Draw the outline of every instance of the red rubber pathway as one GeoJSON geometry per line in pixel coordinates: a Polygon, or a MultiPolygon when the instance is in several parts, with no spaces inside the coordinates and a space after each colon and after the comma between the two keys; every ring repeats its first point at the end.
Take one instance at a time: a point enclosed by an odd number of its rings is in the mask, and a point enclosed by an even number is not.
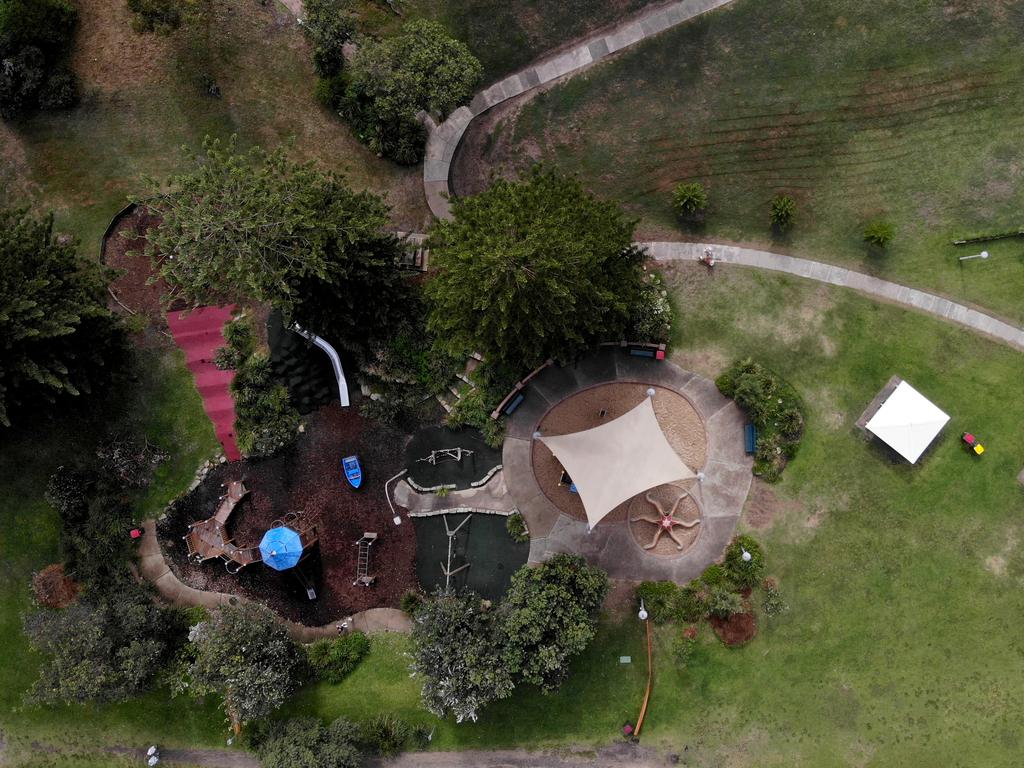
{"type": "Polygon", "coordinates": [[[239,460],[241,456],[236,443],[234,430],[235,418],[234,402],[229,387],[235,372],[219,370],[213,363],[215,351],[226,343],[222,333],[223,326],[231,317],[234,305],[222,307],[203,307],[187,312],[167,312],[167,321],[175,341],[185,354],[188,369],[192,372],[196,386],[203,400],[204,408],[214,427],[216,435],[229,462],[239,460]]]}

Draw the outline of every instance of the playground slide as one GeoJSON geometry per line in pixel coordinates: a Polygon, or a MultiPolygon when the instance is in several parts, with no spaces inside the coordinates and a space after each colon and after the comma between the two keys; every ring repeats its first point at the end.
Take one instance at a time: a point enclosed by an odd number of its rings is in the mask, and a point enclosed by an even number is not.
{"type": "Polygon", "coordinates": [[[291,329],[311,342],[327,354],[331,362],[338,384],[340,403],[341,407],[348,407],[350,403],[347,383],[339,356],[333,346],[323,339],[315,334],[302,328],[297,324],[292,323],[291,329]]]}

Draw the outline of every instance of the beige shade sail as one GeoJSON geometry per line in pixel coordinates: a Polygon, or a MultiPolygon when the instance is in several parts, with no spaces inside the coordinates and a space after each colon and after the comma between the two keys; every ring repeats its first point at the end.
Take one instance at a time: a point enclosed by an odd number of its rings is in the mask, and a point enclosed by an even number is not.
{"type": "Polygon", "coordinates": [[[645,491],[666,483],[694,478],[695,474],[682,460],[668,442],[656,418],[651,398],[647,397],[637,406],[619,418],[584,431],[558,436],[540,436],[541,442],[548,447],[572,479],[581,498],[590,526],[594,526],[621,503],[645,491]]]}

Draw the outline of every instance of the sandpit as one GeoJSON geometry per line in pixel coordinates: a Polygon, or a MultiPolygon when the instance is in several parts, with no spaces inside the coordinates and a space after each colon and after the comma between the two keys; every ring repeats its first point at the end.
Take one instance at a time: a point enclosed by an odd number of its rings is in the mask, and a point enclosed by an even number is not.
{"type": "MultiPolygon", "coordinates": [[[[584,389],[553,406],[541,420],[537,428],[545,435],[568,434],[592,428],[623,415],[646,398],[649,385],[640,383],[607,383],[584,389]]],[[[687,398],[673,390],[656,386],[654,400],[655,414],[669,443],[686,465],[696,472],[704,467],[707,450],[707,435],[702,418],[687,398]]],[[[563,469],[549,449],[539,441],[534,441],[532,452],[532,466],[537,483],[549,501],[562,512],[577,520],[587,520],[580,497],[559,483],[563,469]]],[[[625,523],[629,515],[648,514],[654,510],[641,496],[620,505],[601,521],[625,523]],[[635,501],[638,508],[630,511],[635,501]]],[[[695,503],[689,501],[680,505],[675,518],[688,521],[696,519],[700,512],[695,503]]],[[[635,537],[643,545],[653,538],[654,526],[637,522],[635,537]]],[[[663,536],[653,554],[681,554],[667,536],[663,536]]],[[[677,536],[685,542],[691,536],[687,548],[698,538],[700,525],[692,529],[676,528],[677,536]]],[[[662,486],[658,494],[669,493],[669,487],[662,486]]]]}

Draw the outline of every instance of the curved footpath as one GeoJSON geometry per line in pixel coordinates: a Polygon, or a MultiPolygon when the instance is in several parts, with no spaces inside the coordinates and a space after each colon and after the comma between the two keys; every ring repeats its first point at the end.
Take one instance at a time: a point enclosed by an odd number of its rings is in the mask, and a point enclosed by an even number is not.
{"type": "Polygon", "coordinates": [[[887,301],[904,305],[953,322],[1000,341],[1020,351],[1024,351],[1024,330],[997,318],[939,296],[877,278],[839,266],[748,248],[707,243],[661,242],[644,242],[636,244],[646,249],[652,258],[659,261],[699,260],[707,247],[713,251],[716,262],[776,271],[857,291],[887,301]]]}
{"type": "MultiPolygon", "coordinates": [[[[211,608],[226,604],[233,604],[246,599],[225,593],[200,590],[184,585],[168,566],[158,540],[155,521],[151,519],[144,523],[144,533],[138,554],[140,575],[155,585],[162,598],[174,605],[181,606],[200,606],[211,608]]],[[[391,608],[374,608],[352,615],[351,629],[370,634],[389,631],[398,632],[410,632],[412,627],[410,617],[400,610],[391,608]]],[[[336,621],[317,628],[286,620],[285,625],[291,638],[297,642],[308,643],[321,638],[338,636],[337,624],[343,617],[336,621]]]]}
{"type": "Polygon", "coordinates": [[[587,38],[568,50],[540,60],[534,64],[509,76],[478,93],[469,105],[457,109],[439,126],[427,117],[425,121],[429,133],[426,148],[423,173],[424,189],[429,208],[437,218],[451,218],[449,201],[451,165],[457,148],[467,128],[475,117],[503,102],[541,86],[574,74],[612,54],[658,34],[702,14],[728,4],[733,0],[678,0],[673,2],[656,6],[629,18],[609,30],[587,38]]]}

